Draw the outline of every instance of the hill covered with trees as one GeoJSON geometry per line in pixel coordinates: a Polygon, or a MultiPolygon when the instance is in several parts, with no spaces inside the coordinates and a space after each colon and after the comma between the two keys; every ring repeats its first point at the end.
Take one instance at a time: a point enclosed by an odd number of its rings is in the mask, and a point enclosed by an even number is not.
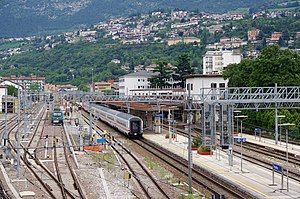
{"type": "Polygon", "coordinates": [[[236,10],[241,8],[247,12],[253,12],[264,9],[290,6],[290,4],[282,4],[282,2],[288,2],[288,0],[229,0],[225,1],[221,0],[192,0],[188,1],[182,0],[125,0],[122,1],[116,0],[99,1],[95,0],[71,0],[67,1],[61,0],[52,1],[42,0],[21,1],[15,0],[2,0],[0,3],[0,37],[19,37],[42,34],[47,34],[59,31],[88,26],[107,19],[112,18],[151,11],[157,9],[177,9],[196,10],[209,13],[223,13],[236,10]]]}
{"type": "Polygon", "coordinates": [[[163,61],[175,65],[179,56],[184,53],[188,54],[191,60],[191,64],[197,71],[201,70],[201,60],[205,50],[200,46],[192,44],[180,44],[169,46],[161,43],[153,44],[129,45],[125,45],[117,43],[109,46],[101,42],[96,43],[80,42],[73,44],[62,44],[50,50],[24,53],[19,55],[15,55],[1,62],[5,69],[0,71],[0,76],[19,75],[29,75],[33,73],[39,76],[46,76],[46,83],[61,84],[72,84],[78,86],[82,86],[91,82],[92,68],[93,70],[94,81],[98,81],[112,79],[116,79],[120,76],[132,71],[134,66],[141,65],[145,66],[163,61]],[[122,63],[118,64],[111,61],[116,58],[122,63]],[[132,69],[128,71],[123,70],[124,67],[132,69]]]}

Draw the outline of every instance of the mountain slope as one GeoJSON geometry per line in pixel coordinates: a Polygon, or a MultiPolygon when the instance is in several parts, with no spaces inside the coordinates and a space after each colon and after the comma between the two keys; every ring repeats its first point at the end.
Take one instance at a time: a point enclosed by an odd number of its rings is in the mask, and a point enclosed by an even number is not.
{"type": "Polygon", "coordinates": [[[242,7],[251,8],[260,8],[269,6],[284,0],[206,0],[100,0],[18,0],[0,0],[0,37],[12,37],[39,34],[52,31],[66,29],[84,24],[89,26],[90,25],[109,18],[114,17],[124,16],[139,12],[139,13],[163,8],[171,9],[180,8],[178,9],[194,10],[198,9],[200,11],[212,13],[222,13],[242,7]]]}

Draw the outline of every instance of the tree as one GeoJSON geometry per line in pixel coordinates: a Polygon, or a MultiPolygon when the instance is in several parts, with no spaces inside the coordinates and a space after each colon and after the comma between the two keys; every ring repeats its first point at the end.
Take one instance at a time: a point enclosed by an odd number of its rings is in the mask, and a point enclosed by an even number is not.
{"type": "Polygon", "coordinates": [[[13,96],[18,96],[18,89],[11,85],[10,84],[7,88],[7,94],[13,96]]]}
{"type": "Polygon", "coordinates": [[[35,91],[39,91],[39,89],[40,89],[38,84],[36,83],[31,83],[30,86],[30,91],[37,92],[35,91]]]}
{"type": "Polygon", "coordinates": [[[251,60],[243,60],[238,64],[233,64],[228,66],[223,73],[224,77],[229,80],[229,86],[274,86],[276,82],[280,86],[291,86],[300,85],[300,55],[296,52],[292,51],[288,49],[282,51],[279,46],[273,45],[264,49],[263,48],[261,55],[257,59],[251,60]]]}
{"type": "Polygon", "coordinates": [[[179,81],[179,86],[180,84],[181,88],[184,88],[185,86],[186,75],[189,75],[194,73],[194,69],[192,68],[190,58],[188,54],[183,54],[179,56],[176,66],[177,67],[174,76],[173,74],[173,78],[175,81],[179,81]]]}
{"type": "Polygon", "coordinates": [[[171,72],[172,73],[170,68],[166,62],[159,62],[157,66],[155,67],[154,72],[158,72],[160,74],[153,76],[149,79],[151,87],[159,87],[161,90],[163,87],[170,86],[170,84],[168,82],[171,76],[171,72]]]}

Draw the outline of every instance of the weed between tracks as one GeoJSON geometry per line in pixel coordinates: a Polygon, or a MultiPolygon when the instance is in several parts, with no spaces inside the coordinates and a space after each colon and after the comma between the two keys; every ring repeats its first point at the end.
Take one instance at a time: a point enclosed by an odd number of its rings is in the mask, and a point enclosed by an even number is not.
{"type": "Polygon", "coordinates": [[[170,183],[177,182],[178,182],[178,179],[174,178],[173,174],[170,173],[170,172],[148,157],[144,157],[145,163],[146,161],[147,166],[149,169],[159,173],[161,179],[163,179],[170,183]]]}
{"type": "MultiPolygon", "coordinates": [[[[181,189],[184,193],[186,191],[183,191],[181,186],[175,184],[180,184],[180,180],[179,179],[174,177],[172,173],[171,173],[166,169],[155,162],[150,158],[148,157],[144,157],[144,159],[148,168],[153,171],[159,173],[161,179],[166,180],[167,183],[171,184],[177,188],[181,189]]],[[[188,195],[182,194],[178,197],[181,199],[203,199],[203,196],[202,196],[197,193],[198,194],[190,194],[188,195]]]]}
{"type": "Polygon", "coordinates": [[[111,152],[104,152],[106,153],[100,152],[88,152],[88,154],[92,157],[93,161],[99,164],[98,166],[100,167],[104,167],[108,169],[110,171],[114,171],[116,167],[115,166],[115,160],[116,162],[115,155],[111,152]]]}

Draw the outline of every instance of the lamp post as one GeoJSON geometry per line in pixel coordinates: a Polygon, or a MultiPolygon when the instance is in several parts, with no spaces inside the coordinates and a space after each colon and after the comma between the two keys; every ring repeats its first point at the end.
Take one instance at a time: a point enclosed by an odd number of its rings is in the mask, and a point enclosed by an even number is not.
{"type": "Polygon", "coordinates": [[[241,132],[240,135],[241,141],[240,139],[241,152],[241,156],[240,154],[241,158],[241,172],[243,172],[243,165],[242,167],[243,159],[243,150],[242,145],[243,147],[242,142],[243,144],[242,135],[242,123],[243,119],[247,118],[249,116],[243,115],[239,115],[234,117],[238,118],[236,119],[240,118],[241,120],[241,130],[240,128],[241,132]]]}
{"type": "Polygon", "coordinates": [[[238,116],[239,113],[241,113],[241,111],[240,110],[236,110],[235,109],[234,114],[236,114],[236,116],[235,115],[236,119],[237,118],[237,123],[236,122],[237,126],[236,124],[237,128],[237,133],[238,131],[238,118],[237,116],[236,118],[237,115],[238,116]]]}
{"type": "MultiPolygon", "coordinates": [[[[173,111],[175,107],[176,109],[176,106],[170,106],[172,107],[168,107],[168,115],[169,129],[169,143],[172,143],[173,133],[172,135],[171,128],[171,118],[173,119],[173,124],[174,122],[174,116],[171,117],[171,112],[171,108],[173,111]]],[[[173,113],[174,115],[174,112],[173,113]]]]}
{"type": "Polygon", "coordinates": [[[94,92],[94,88],[93,75],[93,67],[92,69],[92,92],[94,92]]]}
{"type": "Polygon", "coordinates": [[[281,146],[282,135],[282,131],[281,122],[282,118],[285,118],[285,115],[277,115],[277,118],[281,119],[280,120],[279,124],[280,123],[279,125],[280,127],[280,144],[281,146]]]}
{"type": "Polygon", "coordinates": [[[285,126],[286,128],[286,171],[287,187],[287,192],[289,192],[289,169],[288,160],[289,162],[288,157],[288,127],[296,125],[292,123],[284,123],[279,125],[281,126],[279,127],[285,126]]]}

